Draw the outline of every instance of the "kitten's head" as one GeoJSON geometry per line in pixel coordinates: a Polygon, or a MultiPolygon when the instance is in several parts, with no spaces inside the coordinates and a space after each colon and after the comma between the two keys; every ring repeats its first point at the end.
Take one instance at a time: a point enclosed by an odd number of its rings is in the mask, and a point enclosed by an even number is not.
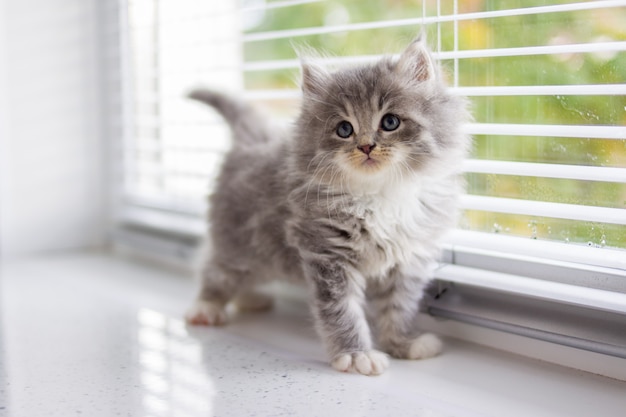
{"type": "Polygon", "coordinates": [[[469,139],[460,132],[460,127],[467,119],[465,101],[447,92],[438,67],[433,61],[423,40],[418,39],[409,45],[397,60],[385,58],[374,64],[345,69],[331,73],[311,63],[303,62],[303,102],[301,114],[297,123],[300,166],[323,182],[345,185],[385,183],[413,179],[418,175],[430,175],[456,171],[469,145],[469,139]]]}

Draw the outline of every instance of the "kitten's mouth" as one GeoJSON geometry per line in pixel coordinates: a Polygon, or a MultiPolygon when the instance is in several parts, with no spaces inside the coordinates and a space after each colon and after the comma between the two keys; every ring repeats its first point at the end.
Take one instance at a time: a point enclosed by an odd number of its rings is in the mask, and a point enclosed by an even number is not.
{"type": "Polygon", "coordinates": [[[366,173],[366,172],[373,173],[377,172],[381,170],[385,164],[386,158],[380,155],[365,155],[361,153],[360,155],[355,153],[350,156],[349,160],[349,164],[352,168],[360,171],[366,173]]]}
{"type": "Polygon", "coordinates": [[[362,168],[369,169],[376,169],[380,168],[381,162],[378,158],[373,158],[370,156],[368,156],[362,160],[360,164],[362,168]]]}

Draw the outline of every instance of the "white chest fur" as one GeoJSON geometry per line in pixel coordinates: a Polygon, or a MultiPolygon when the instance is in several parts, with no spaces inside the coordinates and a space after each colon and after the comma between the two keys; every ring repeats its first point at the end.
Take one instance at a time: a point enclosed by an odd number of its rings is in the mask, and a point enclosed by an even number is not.
{"type": "Polygon", "coordinates": [[[405,187],[400,190],[392,190],[376,195],[364,196],[358,199],[356,215],[363,220],[363,225],[367,233],[361,246],[363,258],[361,271],[365,276],[374,277],[381,277],[387,274],[391,268],[398,266],[409,268],[414,265],[419,264],[423,265],[424,261],[433,251],[434,242],[429,242],[429,231],[431,222],[421,202],[422,190],[416,186],[411,188],[405,187]]]}

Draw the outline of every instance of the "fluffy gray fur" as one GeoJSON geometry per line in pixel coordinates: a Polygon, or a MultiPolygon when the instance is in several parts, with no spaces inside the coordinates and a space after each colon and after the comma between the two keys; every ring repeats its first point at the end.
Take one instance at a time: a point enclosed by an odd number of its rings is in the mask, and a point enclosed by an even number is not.
{"type": "Polygon", "coordinates": [[[327,347],[333,368],[375,376],[388,367],[387,353],[398,358],[420,359],[438,354],[442,345],[435,335],[417,333],[413,326],[420,298],[436,264],[441,236],[455,224],[458,197],[464,186],[459,171],[471,140],[460,129],[468,119],[465,100],[448,92],[437,65],[433,62],[423,40],[417,39],[397,59],[385,58],[374,64],[343,69],[331,73],[305,60],[303,64],[303,98],[301,112],[289,134],[274,129],[248,105],[231,97],[206,90],[197,90],[190,96],[216,108],[230,124],[234,133],[234,145],[226,160],[210,204],[210,237],[212,246],[202,273],[200,296],[186,317],[191,324],[220,325],[227,319],[223,309],[231,301],[261,282],[281,277],[305,280],[311,289],[311,305],[317,329],[327,347]],[[344,138],[347,129],[338,129],[346,120],[353,127],[350,135],[344,138]],[[400,123],[396,128],[393,118],[382,121],[385,115],[394,115],[400,123]]]}

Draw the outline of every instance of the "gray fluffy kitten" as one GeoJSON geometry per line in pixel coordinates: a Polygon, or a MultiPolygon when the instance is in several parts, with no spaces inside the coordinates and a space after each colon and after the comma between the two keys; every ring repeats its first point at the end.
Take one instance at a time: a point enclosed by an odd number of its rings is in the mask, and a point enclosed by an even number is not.
{"type": "Polygon", "coordinates": [[[464,186],[459,173],[471,139],[460,130],[468,118],[465,100],[449,93],[422,39],[411,43],[398,59],[385,58],[374,64],[350,68],[331,73],[311,63],[303,62],[302,109],[289,135],[274,129],[247,104],[211,91],[197,90],[190,96],[216,108],[232,126],[235,144],[227,157],[210,203],[211,247],[202,274],[202,285],[197,301],[186,316],[191,324],[216,325],[224,323],[226,303],[246,294],[255,285],[279,277],[304,279],[311,289],[311,305],[317,329],[325,343],[334,369],[370,375],[381,374],[388,365],[387,355],[374,347],[398,358],[417,359],[431,357],[441,352],[441,342],[434,334],[420,334],[414,328],[419,299],[435,268],[442,235],[455,224],[457,199],[464,186]]]}

